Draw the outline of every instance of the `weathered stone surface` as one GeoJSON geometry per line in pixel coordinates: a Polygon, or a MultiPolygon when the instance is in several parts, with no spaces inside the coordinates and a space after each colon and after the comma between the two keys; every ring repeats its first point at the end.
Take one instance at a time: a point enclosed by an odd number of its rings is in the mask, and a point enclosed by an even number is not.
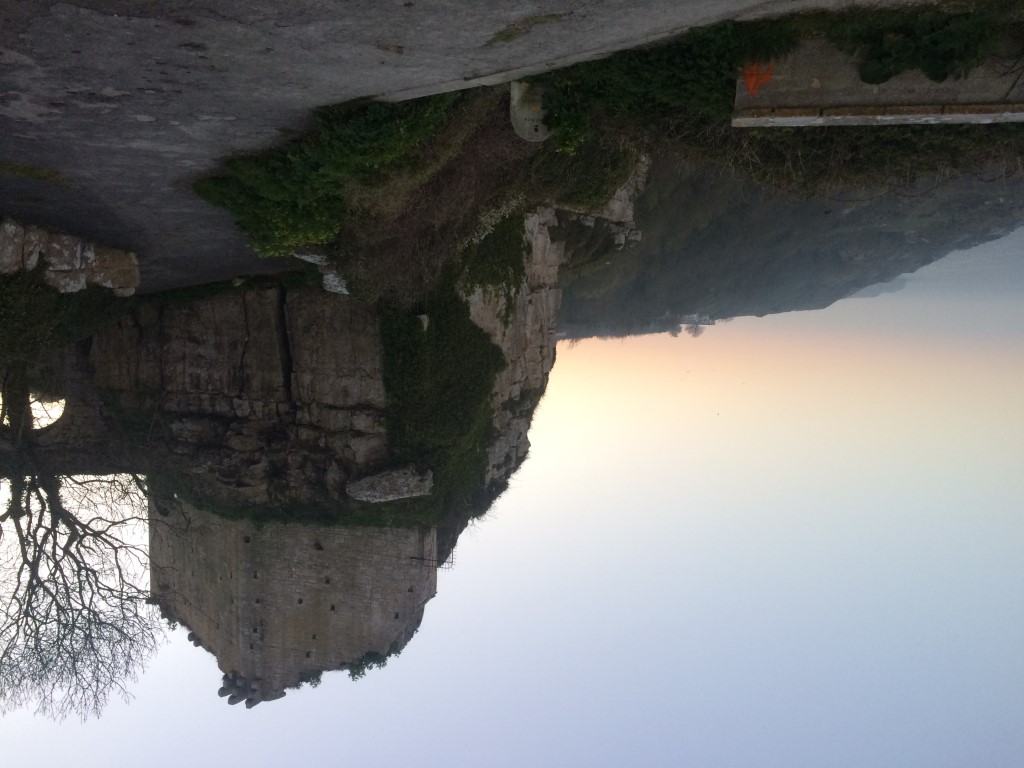
{"type": "Polygon", "coordinates": [[[381,461],[387,457],[387,442],[384,434],[375,434],[367,435],[355,434],[349,437],[347,454],[351,462],[358,466],[365,467],[381,461]]]}
{"type": "Polygon", "coordinates": [[[383,472],[348,483],[347,492],[351,498],[371,503],[381,503],[429,495],[433,488],[433,477],[430,471],[421,474],[412,466],[383,472]]]}
{"type": "Polygon", "coordinates": [[[340,274],[333,270],[327,269],[322,270],[322,286],[325,291],[332,293],[344,295],[348,295],[349,293],[347,282],[340,274]]]}
{"type": "Polygon", "coordinates": [[[371,653],[384,657],[402,649],[421,624],[425,604],[436,594],[437,534],[434,529],[362,528],[270,523],[259,527],[247,521],[225,520],[179,501],[163,500],[152,505],[150,515],[161,523],[150,527],[151,584],[154,598],[167,616],[189,627],[197,641],[216,656],[222,672],[221,695],[270,702],[319,671],[346,668],[371,653]]]}
{"type": "Polygon", "coordinates": [[[48,245],[44,257],[48,270],[55,271],[64,271],[77,270],[81,268],[82,242],[80,238],[62,234],[51,234],[48,241],[48,245]]]}
{"type": "Polygon", "coordinates": [[[293,364],[292,389],[298,403],[315,402],[338,408],[368,407],[382,409],[386,402],[382,376],[378,319],[375,308],[343,296],[318,292],[290,293],[286,306],[287,326],[293,364]]]}
{"type": "Polygon", "coordinates": [[[49,235],[46,231],[38,227],[28,225],[25,229],[25,235],[22,253],[22,263],[24,271],[30,271],[34,269],[38,266],[41,256],[44,254],[48,244],[49,235]]]}
{"type": "Polygon", "coordinates": [[[96,258],[96,246],[83,240],[80,252],[80,257],[79,268],[85,270],[90,271],[95,266],[96,258]]]}
{"type": "Polygon", "coordinates": [[[205,417],[188,417],[178,419],[171,424],[171,430],[175,437],[184,442],[197,444],[218,442],[222,439],[224,430],[222,425],[215,421],[205,417]]]}
{"type": "Polygon", "coordinates": [[[324,479],[325,486],[331,498],[337,501],[341,500],[345,488],[346,476],[344,469],[340,463],[336,461],[332,461],[328,466],[324,479]]]}
{"type": "Polygon", "coordinates": [[[60,293],[64,294],[77,292],[85,289],[87,284],[87,275],[86,271],[82,269],[66,270],[58,271],[47,269],[44,274],[44,279],[46,283],[60,293]]]}
{"type": "Polygon", "coordinates": [[[383,433],[385,429],[383,414],[376,411],[352,411],[351,424],[351,428],[355,431],[365,433],[383,433]]]}
{"type": "Polygon", "coordinates": [[[119,320],[116,326],[94,338],[90,357],[98,384],[131,400],[135,407],[145,403],[160,410],[174,440],[190,455],[205,488],[211,495],[235,503],[269,504],[315,502],[343,498],[346,477],[371,471],[388,459],[388,444],[382,408],[384,402],[377,320],[372,307],[313,289],[297,291],[274,289],[232,291],[156,312],[145,309],[119,320]]]}
{"type": "Polygon", "coordinates": [[[22,269],[22,251],[24,239],[24,228],[19,224],[9,219],[4,219],[0,225],[0,274],[14,274],[22,269]]]}
{"type": "Polygon", "coordinates": [[[85,242],[79,238],[63,234],[52,234],[34,226],[25,227],[7,218],[0,226],[0,274],[11,274],[23,270],[29,271],[38,267],[41,258],[46,267],[44,278],[49,286],[62,293],[72,293],[82,290],[89,284],[111,289],[116,296],[125,297],[133,294],[140,281],[137,259],[134,254],[85,242]]]}
{"type": "Polygon", "coordinates": [[[511,313],[506,313],[504,293],[478,288],[467,297],[472,321],[484,330],[505,355],[508,366],[498,374],[492,396],[492,405],[495,409],[495,438],[488,450],[488,466],[486,477],[488,484],[506,480],[523,459],[529,446],[526,436],[536,399],[543,390],[554,361],[556,317],[562,294],[557,285],[559,267],[564,259],[564,245],[552,241],[549,229],[559,221],[554,209],[543,208],[525,217],[524,231],[530,247],[527,259],[526,279],[515,299],[511,313]]]}
{"type": "Polygon", "coordinates": [[[92,262],[88,269],[88,283],[97,285],[111,289],[119,296],[131,296],[140,283],[140,274],[136,254],[104,247],[94,247],[92,262]]]}

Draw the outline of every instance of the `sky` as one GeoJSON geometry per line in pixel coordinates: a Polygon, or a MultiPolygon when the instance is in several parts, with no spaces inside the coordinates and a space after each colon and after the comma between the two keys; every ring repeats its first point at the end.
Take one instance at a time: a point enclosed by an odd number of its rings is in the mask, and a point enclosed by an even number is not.
{"type": "Polygon", "coordinates": [[[399,656],[354,684],[344,673],[326,673],[322,685],[247,711],[216,697],[220,674],[212,657],[175,632],[133,690],[133,704],[112,703],[98,722],[53,724],[22,712],[0,719],[4,757],[87,768],[145,761],[148,766],[321,764],[371,766],[701,766],[1007,768],[1024,764],[1024,486],[1018,469],[1024,440],[1024,241],[1023,229],[1002,240],[954,255],[907,278],[901,291],[840,301],[827,310],[738,319],[709,328],[700,338],[662,335],[560,344],[547,391],[533,419],[530,456],[487,516],[462,534],[452,569],[441,571],[419,633],[399,656]]]}

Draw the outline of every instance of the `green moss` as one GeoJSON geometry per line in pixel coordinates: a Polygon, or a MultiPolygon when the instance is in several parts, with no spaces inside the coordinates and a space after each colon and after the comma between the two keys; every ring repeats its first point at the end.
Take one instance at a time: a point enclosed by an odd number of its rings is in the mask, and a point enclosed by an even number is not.
{"type": "Polygon", "coordinates": [[[640,153],[638,136],[626,131],[603,130],[588,135],[568,146],[553,142],[544,146],[531,163],[531,188],[543,191],[548,199],[566,207],[589,211],[600,209],[626,180],[635,169],[640,153]]]}
{"type": "Polygon", "coordinates": [[[457,515],[469,510],[485,491],[486,452],[491,435],[493,414],[490,399],[496,376],[506,365],[501,351],[470,318],[467,305],[456,293],[454,274],[450,274],[419,309],[429,320],[425,330],[415,310],[386,307],[382,313],[383,373],[389,403],[387,416],[388,432],[396,459],[434,472],[434,492],[428,497],[407,500],[393,506],[392,512],[405,515],[430,514],[435,524],[446,515],[457,515]]]}
{"type": "Polygon", "coordinates": [[[29,365],[47,350],[88,337],[127,309],[129,302],[117,298],[108,290],[91,286],[85,290],[69,294],[62,294],[45,284],[42,267],[32,271],[0,276],[0,369],[10,369],[29,365]]]}
{"type": "Polygon", "coordinates": [[[300,502],[260,505],[230,502],[212,495],[202,481],[186,471],[178,471],[165,465],[153,468],[146,476],[151,496],[156,499],[185,501],[198,508],[222,518],[250,521],[259,526],[274,522],[331,525],[346,522],[345,509],[324,494],[322,498],[300,502]]]}
{"type": "Polygon", "coordinates": [[[510,317],[514,302],[525,279],[525,261],[529,244],[525,237],[522,211],[515,211],[497,224],[482,240],[467,247],[461,255],[460,265],[465,286],[470,289],[481,287],[500,291],[505,300],[505,319],[506,325],[510,317]]]}

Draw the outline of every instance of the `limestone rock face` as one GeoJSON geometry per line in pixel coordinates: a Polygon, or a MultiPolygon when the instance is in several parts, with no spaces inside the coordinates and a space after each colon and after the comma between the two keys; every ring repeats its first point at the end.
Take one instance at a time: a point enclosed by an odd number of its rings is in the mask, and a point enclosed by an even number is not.
{"type": "Polygon", "coordinates": [[[477,288],[467,297],[471,319],[484,330],[505,355],[507,367],[498,375],[492,395],[492,404],[495,409],[494,424],[496,437],[488,452],[487,483],[505,481],[525,457],[529,445],[527,434],[533,411],[546,385],[548,375],[554,362],[556,335],[556,319],[562,293],[557,285],[559,268],[564,259],[564,246],[551,240],[550,230],[558,221],[554,208],[543,208],[525,217],[524,229],[529,245],[525,279],[514,299],[510,312],[506,311],[506,298],[503,292],[477,288]]]}
{"type": "Polygon", "coordinates": [[[647,182],[651,160],[643,156],[633,173],[598,215],[541,208],[525,217],[524,234],[529,245],[525,278],[510,306],[505,292],[479,287],[467,296],[471,318],[504,353],[507,367],[498,375],[492,395],[494,439],[488,450],[487,484],[503,483],[523,461],[529,448],[528,431],[534,410],[545,388],[555,358],[556,324],[562,296],[559,286],[559,270],[567,258],[565,242],[552,240],[552,228],[564,229],[567,223],[592,228],[599,222],[610,249],[621,249],[640,241],[640,232],[634,225],[634,200],[647,182]]]}
{"type": "Polygon", "coordinates": [[[42,259],[45,266],[44,279],[55,290],[61,293],[72,293],[83,290],[89,285],[95,285],[112,290],[116,296],[123,297],[133,295],[140,281],[137,257],[134,253],[94,245],[71,235],[51,233],[34,226],[24,226],[6,218],[0,225],[0,274],[9,274],[36,269],[42,259]]]}
{"type": "Polygon", "coordinates": [[[0,225],[0,274],[13,274],[23,269],[22,258],[22,251],[24,239],[24,228],[19,224],[6,218],[0,225]]]}
{"type": "Polygon", "coordinates": [[[374,308],[346,297],[315,290],[270,289],[227,292],[180,306],[138,310],[94,338],[89,358],[99,387],[117,392],[121,406],[133,412],[156,412],[175,443],[172,450],[188,463],[191,476],[209,494],[231,504],[328,503],[341,498],[347,478],[372,472],[388,458],[388,444],[383,415],[385,404],[377,314],[374,308]]]}
{"type": "MultiPolygon", "coordinates": [[[[111,441],[97,425],[87,437],[80,429],[70,440],[72,422],[102,425],[113,394],[113,407],[148,425],[144,442],[158,458],[133,456],[130,441],[123,443],[118,466],[146,472],[164,469],[187,486],[185,495],[236,509],[297,507],[309,511],[337,511],[347,498],[379,503],[430,494],[433,478],[408,467],[396,470],[386,429],[380,321],[377,307],[319,289],[271,288],[226,291],[184,304],[144,305],[125,315],[75,354],[82,358],[73,367],[94,391],[90,407],[67,406],[80,415],[46,431],[46,445],[78,446],[75,460],[88,462],[88,452],[111,441]]],[[[529,450],[528,429],[555,359],[556,320],[561,302],[559,271],[566,258],[566,244],[551,238],[555,226],[563,238],[568,224],[585,228],[580,215],[543,207],[524,218],[523,233],[528,243],[524,278],[516,289],[479,287],[464,294],[471,318],[501,350],[507,365],[497,376],[491,395],[493,438],[487,450],[486,490],[496,490],[519,467],[529,450]]],[[[9,252],[18,251],[24,265],[26,241],[52,271],[68,277],[86,275],[106,285],[118,285],[113,274],[138,268],[111,251],[65,235],[51,235],[12,224],[3,228],[9,252]]],[[[419,320],[427,329],[432,319],[423,314],[419,320]]]]}
{"type": "MultiPolygon", "coordinates": [[[[45,251],[48,241],[48,234],[43,230],[37,227],[31,226],[25,227],[25,236],[23,244],[22,256],[23,268],[26,272],[34,269],[38,266],[40,258],[45,251]]],[[[135,285],[139,282],[136,274],[135,285]]]]}
{"type": "Polygon", "coordinates": [[[94,259],[88,270],[88,281],[93,284],[111,289],[118,296],[129,296],[133,294],[140,281],[138,262],[135,254],[104,247],[96,247],[94,253],[94,259]]]}
{"type": "Polygon", "coordinates": [[[285,309],[288,342],[292,359],[292,385],[297,404],[314,403],[325,407],[346,409],[360,407],[383,409],[386,403],[381,364],[381,352],[377,313],[372,307],[342,295],[311,291],[289,292],[285,309]]]}

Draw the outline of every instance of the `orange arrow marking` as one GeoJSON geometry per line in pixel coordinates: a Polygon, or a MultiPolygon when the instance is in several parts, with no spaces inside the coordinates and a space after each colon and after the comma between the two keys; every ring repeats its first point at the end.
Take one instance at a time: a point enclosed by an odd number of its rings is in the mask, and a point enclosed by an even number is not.
{"type": "Polygon", "coordinates": [[[744,82],[747,90],[750,95],[756,95],[759,89],[765,85],[771,80],[774,70],[774,63],[748,63],[744,65],[742,73],[744,82]]]}

